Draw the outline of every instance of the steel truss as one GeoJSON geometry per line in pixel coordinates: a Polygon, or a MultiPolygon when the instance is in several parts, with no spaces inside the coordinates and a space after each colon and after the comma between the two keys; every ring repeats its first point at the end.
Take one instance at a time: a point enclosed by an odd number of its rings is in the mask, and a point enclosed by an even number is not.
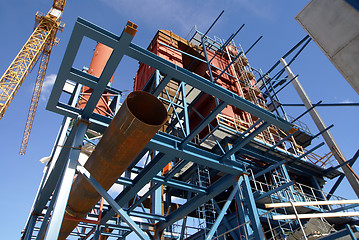
{"type": "MultiPolygon", "coordinates": [[[[290,122],[223,88],[217,84],[176,65],[148,51],[132,42],[136,26],[129,22],[120,37],[79,17],[76,22],[46,108],[64,116],[64,121],[41,183],[23,234],[24,239],[42,239],[57,239],[59,233],[72,183],[75,173],[83,174],[107,202],[103,207],[103,214],[99,214],[101,207],[97,204],[87,218],[82,220],[72,234],[80,239],[94,238],[98,239],[99,235],[122,239],[133,232],[141,239],[160,239],[162,235],[169,238],[182,239],[196,239],[194,232],[201,229],[190,230],[189,218],[196,218],[195,212],[198,207],[221,194],[225,203],[214,202],[218,215],[206,236],[209,240],[216,233],[238,239],[244,236],[248,239],[264,239],[281,232],[273,229],[276,225],[282,232],[285,226],[295,228],[295,224],[288,221],[273,221],[274,211],[263,210],[261,201],[277,199],[303,200],[304,196],[290,178],[288,172],[305,176],[323,177],[326,171],[304,160],[307,153],[297,154],[282,150],[276,146],[269,146],[257,140],[256,136],[270,125],[275,126],[286,133],[296,127],[290,122]],[[156,69],[145,89],[161,99],[172,114],[165,132],[158,132],[143,150],[133,161],[124,174],[115,184],[122,186],[122,190],[113,198],[105,191],[84,167],[78,164],[78,158],[82,148],[86,131],[90,130],[102,134],[111,121],[111,117],[101,115],[93,112],[103,92],[107,92],[118,96],[112,101],[117,103],[114,109],[118,109],[121,92],[106,86],[121,60],[125,55],[156,69]],[[219,150],[214,151],[201,147],[196,140],[196,136],[206,127],[212,128],[210,123],[229,104],[250,113],[259,119],[253,127],[231,139],[217,140],[216,145],[219,150]],[[84,36],[114,49],[101,76],[97,78],[72,66],[84,36]],[[217,99],[217,105],[194,129],[190,129],[189,116],[193,92],[210,94],[217,99]],[[211,174],[219,177],[208,186],[199,186],[191,181],[185,172],[197,165],[207,166],[211,174]],[[94,89],[84,109],[77,108],[76,104],[82,84],[94,89]],[[76,85],[69,102],[61,102],[61,96],[65,85],[68,80],[76,85]],[[166,85],[171,81],[177,82],[179,87],[173,96],[167,92],[166,85]],[[239,213],[239,222],[236,222],[235,213],[230,211],[230,205],[235,203],[239,213]],[[262,167],[248,162],[247,157],[263,162],[262,167]],[[270,186],[265,186],[268,173],[273,177],[270,186]],[[173,204],[171,197],[181,198],[181,204],[173,204]],[[169,164],[173,165],[168,172],[162,170],[169,164]],[[151,211],[148,210],[148,199],[151,195],[151,211]],[[143,194],[138,193],[149,185],[143,194]],[[175,225],[180,227],[179,231],[174,230],[175,225]]],[[[316,197],[325,198],[319,187],[313,190],[316,197]]],[[[208,41],[202,45],[209,47],[212,41],[208,41]]],[[[321,207],[318,211],[328,211],[321,207]]],[[[204,236],[199,232],[198,237],[204,236]]]]}

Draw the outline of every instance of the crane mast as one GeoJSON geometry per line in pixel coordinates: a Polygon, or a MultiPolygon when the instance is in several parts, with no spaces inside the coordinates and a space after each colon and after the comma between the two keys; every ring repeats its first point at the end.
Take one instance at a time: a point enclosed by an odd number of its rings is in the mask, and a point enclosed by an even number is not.
{"type": "Polygon", "coordinates": [[[55,0],[52,7],[46,16],[42,16],[39,14],[36,15],[36,20],[38,24],[29,38],[0,79],[0,119],[4,116],[5,112],[9,106],[27,75],[42,54],[41,62],[33,94],[29,112],[25,128],[23,140],[21,146],[20,154],[24,154],[26,149],[27,144],[38,102],[50,55],[52,47],[56,42],[56,32],[63,29],[63,25],[59,24],[66,1],[67,0],[55,0]]]}

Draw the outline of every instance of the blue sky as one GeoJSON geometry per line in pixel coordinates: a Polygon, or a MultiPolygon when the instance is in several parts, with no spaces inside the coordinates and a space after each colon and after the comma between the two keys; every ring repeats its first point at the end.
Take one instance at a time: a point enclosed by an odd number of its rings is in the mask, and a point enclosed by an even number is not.
{"type": "MultiPolygon", "coordinates": [[[[66,5],[62,20],[66,25],[63,33],[57,33],[61,43],[53,50],[46,76],[44,88],[37,111],[26,155],[22,157],[18,154],[31,98],[32,90],[38,66],[28,76],[0,123],[1,138],[0,143],[1,154],[0,187],[2,194],[0,202],[4,214],[0,221],[3,239],[18,239],[24,226],[42,176],[43,165],[38,160],[50,154],[62,119],[60,115],[45,110],[46,102],[61,61],[76,18],[80,16],[119,35],[128,19],[140,26],[133,42],[146,48],[158,29],[169,29],[184,38],[195,24],[200,31],[204,32],[223,9],[225,13],[208,35],[226,39],[245,22],[245,28],[235,37],[235,42],[241,44],[245,50],[260,36],[265,36],[248,55],[249,62],[253,67],[267,70],[288,50],[307,34],[293,18],[309,1],[287,1],[243,0],[205,1],[195,0],[189,1],[161,0],[145,1],[103,0],[73,1],[69,0],[66,5]]],[[[299,79],[313,102],[321,100],[325,103],[359,102],[359,97],[316,45],[312,42],[292,66],[293,73],[300,75],[299,79]]],[[[0,75],[4,72],[32,32],[34,25],[34,18],[37,11],[45,13],[51,8],[52,0],[27,1],[13,0],[15,1],[0,1],[0,29],[2,33],[0,40],[0,75]]],[[[359,114],[359,107],[320,107],[319,111],[327,125],[334,124],[332,134],[348,160],[359,148],[357,138],[359,131],[356,125],[359,114]]],[[[138,66],[135,61],[125,58],[115,75],[115,87],[124,90],[132,89],[132,80],[138,66]]],[[[88,65],[95,44],[90,42],[79,51],[84,54],[78,57],[76,64],[80,66],[88,65]]],[[[291,86],[280,97],[283,103],[300,103],[291,86]]],[[[336,193],[350,199],[356,197],[345,182],[336,193]]],[[[291,115],[299,116],[305,108],[293,107],[288,109],[291,115]]],[[[310,119],[304,118],[313,132],[317,132],[310,119]]],[[[329,152],[325,146],[317,152],[329,152]]],[[[358,173],[359,163],[354,165],[354,170],[358,173]]]]}

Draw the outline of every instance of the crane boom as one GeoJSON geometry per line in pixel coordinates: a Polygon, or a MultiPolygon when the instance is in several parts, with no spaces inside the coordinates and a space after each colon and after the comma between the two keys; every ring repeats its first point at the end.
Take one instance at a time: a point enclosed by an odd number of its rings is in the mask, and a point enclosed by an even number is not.
{"type": "Polygon", "coordinates": [[[53,39],[50,43],[46,44],[44,51],[43,51],[40,63],[39,70],[37,74],[37,77],[34,88],[31,102],[27,119],[25,127],[22,141],[20,149],[20,154],[23,155],[25,154],[30,134],[32,128],[33,122],[37,108],[44,80],[51,52],[55,38],[53,38],[53,39]]]}
{"type": "Polygon", "coordinates": [[[25,154],[26,149],[34,118],[37,107],[51,52],[53,45],[57,43],[56,37],[57,31],[63,29],[63,25],[59,24],[66,1],[67,0],[54,0],[52,7],[46,16],[42,16],[37,13],[35,20],[38,24],[29,38],[8,68],[0,79],[0,119],[4,116],[5,112],[19,89],[24,80],[41,55],[42,53],[41,61],[33,93],[23,138],[20,150],[20,154],[25,154]]]}
{"type": "Polygon", "coordinates": [[[3,75],[0,80],[0,119],[1,119],[18,90],[24,80],[36,61],[43,50],[45,45],[48,41],[51,36],[53,30],[58,27],[57,22],[52,20],[44,17],[40,22],[13,61],[3,75]]]}
{"type": "Polygon", "coordinates": [[[3,75],[0,79],[0,119],[4,116],[5,112],[16,94],[27,75],[31,70],[42,52],[45,46],[51,39],[52,34],[55,29],[56,32],[60,25],[59,21],[61,17],[64,6],[65,6],[66,0],[54,0],[52,8],[46,16],[41,17],[38,25],[3,75]]]}

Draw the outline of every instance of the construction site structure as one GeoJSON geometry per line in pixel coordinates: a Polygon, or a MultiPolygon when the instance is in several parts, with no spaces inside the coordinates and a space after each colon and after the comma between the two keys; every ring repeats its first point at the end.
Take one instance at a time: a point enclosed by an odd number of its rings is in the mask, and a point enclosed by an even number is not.
{"type": "MultiPolygon", "coordinates": [[[[308,111],[291,120],[280,103],[277,93],[292,81],[288,76],[280,84],[276,78],[284,72],[284,67],[273,77],[251,66],[241,46],[234,43],[233,39],[241,28],[228,39],[210,38],[207,34],[211,28],[204,34],[194,29],[189,39],[185,39],[168,30],[159,30],[146,50],[132,42],[138,26],[129,21],[120,35],[116,35],[79,17],[76,22],[47,105],[48,110],[64,115],[64,120],[55,144],[21,239],[125,239],[135,235],[136,239],[334,239],[341,237],[355,239],[358,230],[358,200],[347,200],[329,193],[325,193],[322,189],[327,179],[344,178],[344,174],[338,170],[342,165],[331,166],[332,159],[330,154],[321,157],[313,152],[325,144],[312,146],[311,141],[328,129],[312,135],[298,119],[308,111]],[[140,62],[134,81],[134,89],[121,104],[119,100],[122,92],[111,87],[110,81],[119,63],[125,55],[140,62]],[[73,66],[77,51],[84,36],[106,46],[105,53],[97,64],[102,66],[97,74],[73,66]],[[98,110],[98,106],[109,93],[113,94],[105,99],[106,105],[115,115],[103,113],[109,110],[98,110]],[[116,192],[109,194],[109,189],[115,186],[116,192]],[[68,95],[68,102],[63,101],[62,95],[68,95]]],[[[303,50],[299,47],[311,41],[307,36],[287,54],[303,50]]],[[[356,156],[345,164],[353,164],[356,156]]]]}
{"type": "Polygon", "coordinates": [[[57,32],[63,30],[64,26],[60,21],[67,0],[54,0],[52,7],[49,12],[45,16],[38,12],[35,18],[35,29],[29,38],[15,58],[0,79],[0,119],[4,116],[5,112],[28,74],[32,69],[39,58],[40,60],[39,69],[34,87],[32,98],[24,132],[23,138],[20,149],[20,154],[24,155],[25,153],[29,138],[38,103],[48,64],[53,45],[57,45],[59,40],[56,37],[57,32]]]}

